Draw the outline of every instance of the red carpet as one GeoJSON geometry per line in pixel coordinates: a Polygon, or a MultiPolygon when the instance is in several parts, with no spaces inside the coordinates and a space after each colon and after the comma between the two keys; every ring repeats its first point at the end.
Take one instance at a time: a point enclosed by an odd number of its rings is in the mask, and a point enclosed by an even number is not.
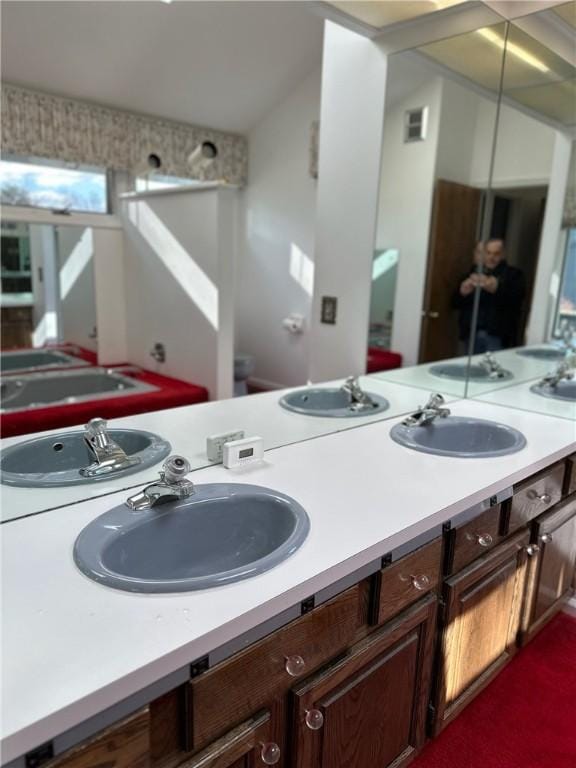
{"type": "Polygon", "coordinates": [[[501,673],[433,742],[429,743],[418,758],[411,764],[411,768],[576,768],[576,619],[560,613],[513,660],[501,673]]]}

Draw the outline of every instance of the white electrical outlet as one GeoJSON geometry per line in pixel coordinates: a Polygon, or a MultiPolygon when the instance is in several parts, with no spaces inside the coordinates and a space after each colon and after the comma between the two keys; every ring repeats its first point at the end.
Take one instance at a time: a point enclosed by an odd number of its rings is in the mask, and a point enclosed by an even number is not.
{"type": "Polygon", "coordinates": [[[208,437],[206,450],[208,459],[212,462],[221,463],[223,459],[223,448],[225,443],[241,440],[245,437],[245,432],[242,430],[234,430],[228,432],[208,437]]]}
{"type": "Polygon", "coordinates": [[[239,468],[253,463],[260,462],[263,458],[264,451],[262,438],[258,437],[251,437],[240,440],[225,443],[223,450],[223,462],[224,466],[230,469],[239,468]]]}

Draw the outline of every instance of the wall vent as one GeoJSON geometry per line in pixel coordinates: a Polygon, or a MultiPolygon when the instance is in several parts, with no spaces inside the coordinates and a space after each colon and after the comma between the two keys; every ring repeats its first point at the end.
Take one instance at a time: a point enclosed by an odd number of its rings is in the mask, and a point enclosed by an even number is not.
{"type": "Polygon", "coordinates": [[[428,117],[428,107],[422,107],[405,111],[404,130],[404,141],[405,143],[425,140],[426,136],[428,117]]]}

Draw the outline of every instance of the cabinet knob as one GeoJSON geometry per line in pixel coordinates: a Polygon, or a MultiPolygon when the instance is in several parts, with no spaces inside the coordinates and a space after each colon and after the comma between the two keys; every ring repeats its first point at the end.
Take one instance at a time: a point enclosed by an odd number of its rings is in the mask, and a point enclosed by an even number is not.
{"type": "Polygon", "coordinates": [[[491,534],[487,533],[481,534],[468,534],[466,538],[470,541],[476,541],[480,546],[485,547],[490,547],[493,543],[493,538],[491,534]]]}
{"type": "Polygon", "coordinates": [[[303,658],[299,655],[292,655],[285,658],[285,668],[287,673],[292,677],[296,677],[303,673],[306,667],[306,664],[303,658]]]}
{"type": "Polygon", "coordinates": [[[540,538],[541,542],[545,543],[545,544],[553,542],[553,538],[551,534],[543,534],[540,538]]]}
{"type": "Polygon", "coordinates": [[[540,550],[540,547],[536,544],[531,544],[526,547],[526,551],[529,557],[535,556],[540,550]]]}
{"type": "Polygon", "coordinates": [[[552,499],[550,494],[546,492],[539,494],[534,490],[530,490],[527,495],[532,500],[537,500],[543,503],[548,504],[550,503],[552,499]]]}
{"type": "Polygon", "coordinates": [[[269,765],[273,765],[278,763],[281,756],[281,752],[279,747],[277,743],[271,742],[261,743],[261,759],[264,764],[269,765]]]}
{"type": "Polygon", "coordinates": [[[427,589],[430,585],[430,579],[427,575],[423,574],[419,574],[415,575],[400,575],[400,579],[403,581],[410,581],[412,585],[415,589],[419,591],[423,591],[427,589]]]}
{"type": "Polygon", "coordinates": [[[324,715],[320,710],[316,709],[306,710],[305,720],[306,726],[311,730],[315,731],[321,729],[324,723],[324,715]]]}

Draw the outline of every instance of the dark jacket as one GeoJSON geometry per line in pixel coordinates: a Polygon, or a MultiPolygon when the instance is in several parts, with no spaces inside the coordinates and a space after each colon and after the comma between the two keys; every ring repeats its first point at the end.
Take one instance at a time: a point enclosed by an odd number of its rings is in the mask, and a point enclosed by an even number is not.
{"type": "MultiPolygon", "coordinates": [[[[504,347],[514,346],[519,343],[518,336],[520,315],[526,292],[524,275],[519,269],[509,265],[503,259],[494,270],[484,269],[484,275],[497,277],[498,287],[494,295],[483,289],[480,294],[478,321],[477,328],[500,338],[504,347]]],[[[474,292],[465,297],[460,294],[460,284],[478,269],[474,265],[467,273],[460,278],[452,302],[453,307],[459,310],[459,329],[460,339],[467,340],[470,334],[474,301],[474,292]]]]}

